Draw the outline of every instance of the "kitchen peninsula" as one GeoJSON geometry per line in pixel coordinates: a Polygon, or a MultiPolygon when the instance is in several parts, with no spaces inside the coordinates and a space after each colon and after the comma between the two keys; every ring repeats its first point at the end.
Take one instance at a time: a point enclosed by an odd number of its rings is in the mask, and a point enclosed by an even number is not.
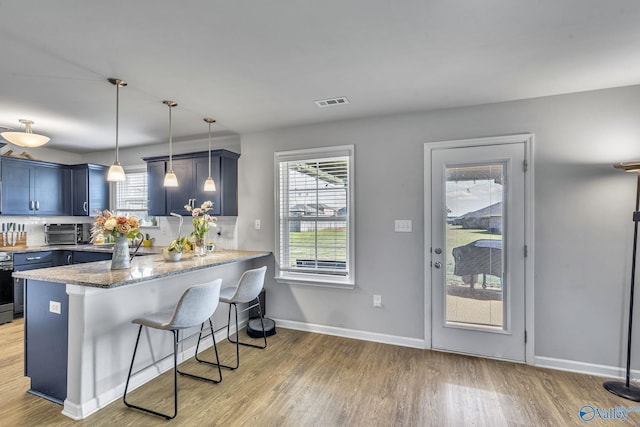
{"type": "MultiPolygon", "coordinates": [[[[25,288],[25,373],[31,380],[31,393],[65,405],[62,413],[74,419],[82,419],[122,396],[137,330],[131,319],[175,305],[183,292],[188,286],[222,278],[224,287],[235,286],[243,271],[267,263],[268,251],[218,251],[203,257],[188,257],[178,262],[165,262],[161,254],[134,258],[128,270],[110,270],[110,260],[13,273],[15,277],[26,279],[25,288]]],[[[131,386],[136,387],[150,380],[172,366],[171,360],[162,358],[171,352],[172,340],[170,334],[150,330],[139,350],[133,372],[153,363],[151,367],[142,370],[132,377],[131,386]]],[[[179,360],[191,357],[196,343],[194,339],[181,344],[179,360]]],[[[214,320],[219,327],[226,323],[226,316],[216,314],[214,320]]]]}

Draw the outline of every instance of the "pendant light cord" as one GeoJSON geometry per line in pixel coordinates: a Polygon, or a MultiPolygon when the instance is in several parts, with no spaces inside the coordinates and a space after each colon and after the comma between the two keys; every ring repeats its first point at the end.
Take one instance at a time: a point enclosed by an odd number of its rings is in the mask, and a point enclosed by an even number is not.
{"type": "Polygon", "coordinates": [[[115,163],[119,165],[119,142],[118,138],[119,132],[119,91],[120,83],[116,81],[115,87],[116,85],[116,117],[115,140],[115,163]]]}
{"type": "Polygon", "coordinates": [[[168,103],[169,107],[169,162],[170,162],[169,166],[169,170],[173,173],[172,164],[172,105],[168,103]]]}
{"type": "Polygon", "coordinates": [[[211,177],[211,122],[208,122],[208,130],[209,128],[208,139],[208,177],[211,177]]]}

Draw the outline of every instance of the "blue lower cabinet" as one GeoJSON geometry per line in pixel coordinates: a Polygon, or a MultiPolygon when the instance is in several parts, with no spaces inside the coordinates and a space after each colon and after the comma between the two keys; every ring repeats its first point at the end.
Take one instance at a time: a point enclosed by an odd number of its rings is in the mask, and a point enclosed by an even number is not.
{"type": "Polygon", "coordinates": [[[72,261],[73,259],[73,264],[77,264],[84,263],[99,261],[107,260],[111,260],[112,254],[110,253],[96,252],[74,251],[72,261]]]}
{"type": "Polygon", "coordinates": [[[68,310],[69,304],[65,284],[31,280],[27,280],[25,288],[25,375],[31,379],[31,386],[29,392],[62,405],[67,395],[67,367],[68,345],[68,310]]]}

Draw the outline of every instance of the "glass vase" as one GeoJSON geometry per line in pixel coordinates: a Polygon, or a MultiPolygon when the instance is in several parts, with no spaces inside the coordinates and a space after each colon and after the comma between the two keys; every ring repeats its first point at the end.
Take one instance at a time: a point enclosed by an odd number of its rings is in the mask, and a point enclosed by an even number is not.
{"type": "Polygon", "coordinates": [[[128,238],[125,236],[121,236],[119,237],[115,237],[115,241],[112,258],[111,267],[112,270],[125,269],[130,268],[130,258],[128,242],[128,238]]]}
{"type": "Polygon", "coordinates": [[[194,242],[194,246],[193,251],[194,256],[205,256],[206,254],[206,250],[204,242],[204,238],[196,238],[194,242]]]}

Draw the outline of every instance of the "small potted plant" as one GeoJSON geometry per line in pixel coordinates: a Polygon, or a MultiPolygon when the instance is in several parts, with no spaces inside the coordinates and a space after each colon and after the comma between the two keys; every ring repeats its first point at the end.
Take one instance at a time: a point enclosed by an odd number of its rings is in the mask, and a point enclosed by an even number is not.
{"type": "Polygon", "coordinates": [[[182,256],[183,251],[188,242],[186,237],[179,237],[171,242],[167,247],[163,248],[163,258],[167,261],[175,262],[180,260],[182,256]]]}
{"type": "Polygon", "coordinates": [[[146,232],[142,245],[145,247],[151,247],[153,244],[154,238],[151,238],[149,234],[147,233],[146,232]]]}

